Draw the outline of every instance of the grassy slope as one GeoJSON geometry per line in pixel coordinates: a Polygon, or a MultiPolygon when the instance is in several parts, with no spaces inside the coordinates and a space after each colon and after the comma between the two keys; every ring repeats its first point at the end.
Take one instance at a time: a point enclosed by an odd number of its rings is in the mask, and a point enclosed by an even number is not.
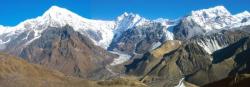
{"type": "Polygon", "coordinates": [[[90,81],[72,77],[66,76],[63,74],[57,71],[50,70],[46,68],[34,64],[30,64],[23,60],[6,54],[0,53],[0,87],[129,87],[133,86],[138,87],[145,87],[145,85],[140,83],[140,82],[123,78],[119,79],[116,79],[108,81],[100,81],[98,82],[94,81],[90,81]]]}

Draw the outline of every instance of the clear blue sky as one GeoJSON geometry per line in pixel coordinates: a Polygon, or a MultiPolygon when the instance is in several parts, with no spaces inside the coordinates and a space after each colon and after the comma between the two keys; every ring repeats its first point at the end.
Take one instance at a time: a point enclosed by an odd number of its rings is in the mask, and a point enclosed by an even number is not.
{"type": "Polygon", "coordinates": [[[29,18],[33,18],[42,15],[47,9],[53,5],[56,5],[61,7],[66,8],[84,17],[94,19],[113,20],[124,12],[130,12],[137,13],[146,18],[151,19],[155,19],[160,17],[165,18],[174,19],[185,15],[189,13],[190,11],[200,9],[207,8],[219,5],[225,6],[230,12],[234,14],[245,10],[250,11],[250,0],[0,0],[0,25],[6,25],[11,26],[16,25],[20,22],[25,20],[29,18]]]}

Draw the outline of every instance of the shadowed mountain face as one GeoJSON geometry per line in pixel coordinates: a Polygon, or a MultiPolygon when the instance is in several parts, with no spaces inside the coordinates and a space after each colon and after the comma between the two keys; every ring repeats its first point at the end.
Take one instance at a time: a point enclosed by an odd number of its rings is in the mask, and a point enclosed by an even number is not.
{"type": "Polygon", "coordinates": [[[109,48],[109,50],[118,50],[128,54],[143,54],[147,52],[147,51],[155,48],[156,47],[160,46],[162,42],[163,42],[166,40],[172,40],[173,38],[172,33],[168,30],[166,26],[164,26],[160,23],[152,23],[145,25],[141,26],[137,26],[127,30],[122,33],[120,37],[116,38],[111,44],[109,48]]]}
{"type": "Polygon", "coordinates": [[[194,36],[202,34],[206,32],[204,29],[197,24],[192,22],[189,21],[191,20],[183,19],[178,25],[174,27],[174,29],[175,39],[184,40],[186,40],[192,38],[194,36]]]}
{"type": "Polygon", "coordinates": [[[235,76],[231,76],[226,78],[219,81],[214,82],[203,86],[204,87],[248,87],[249,85],[250,78],[249,74],[240,74],[242,75],[235,76]]]}
{"type": "MultiPolygon", "coordinates": [[[[233,75],[233,74],[239,67],[243,68],[241,64],[243,64],[247,63],[247,59],[244,58],[248,58],[249,54],[244,53],[249,51],[249,47],[248,49],[249,38],[249,34],[245,32],[239,31],[233,31],[235,32],[230,31],[226,31],[222,34],[227,38],[223,39],[229,43],[226,47],[219,49],[211,54],[211,55],[206,52],[203,47],[199,47],[200,51],[195,48],[199,46],[192,45],[194,46],[187,49],[186,47],[186,51],[190,57],[185,57],[182,59],[178,59],[176,63],[180,68],[185,77],[185,80],[189,82],[200,86],[216,81],[220,80],[227,77],[233,75]],[[241,62],[238,60],[245,61],[245,63],[241,62]],[[184,60],[183,59],[187,59],[188,58],[188,61],[184,60]],[[242,59],[237,59],[240,58],[242,59]]],[[[238,73],[241,71],[236,71],[238,73]]],[[[177,54],[180,55],[182,54],[177,54]]]]}
{"type": "MultiPolygon", "coordinates": [[[[164,48],[164,45],[154,50],[150,53],[145,54],[142,58],[133,60],[135,61],[128,65],[127,66],[127,73],[131,75],[142,76],[141,80],[147,84],[154,86],[160,86],[160,87],[164,86],[168,87],[169,86],[173,86],[177,85],[180,80],[184,77],[186,82],[194,84],[200,86],[216,81],[226,78],[228,76],[233,75],[236,73],[245,72],[249,72],[248,62],[248,58],[250,53],[248,52],[249,48],[249,33],[243,31],[246,30],[239,30],[233,31],[229,30],[227,31],[223,31],[219,34],[213,33],[215,34],[210,34],[202,36],[198,36],[190,39],[190,41],[183,42],[179,47],[167,48],[174,51],[158,50],[164,48]],[[214,49],[213,47],[206,49],[203,45],[199,44],[203,41],[208,47],[207,43],[213,45],[217,44],[222,47],[215,50],[217,51],[206,51],[210,49],[214,49]],[[164,53],[163,56],[154,56],[151,54],[155,52],[158,53],[164,53]],[[206,39],[210,39],[207,42],[206,39]],[[212,54],[208,53],[212,52],[212,54]],[[218,39],[211,39],[216,38],[218,39]]],[[[164,44],[170,43],[172,41],[168,41],[164,44]]],[[[174,44],[177,46],[177,43],[174,44]]]]}
{"type": "Polygon", "coordinates": [[[158,48],[157,49],[147,53],[141,58],[139,59],[134,59],[134,60],[131,64],[127,65],[126,66],[126,73],[130,75],[134,75],[142,77],[141,80],[143,82],[151,86],[155,86],[159,87],[166,86],[173,86],[178,84],[179,80],[180,78],[181,80],[181,76],[178,70],[179,70],[177,66],[173,63],[167,61],[173,61],[167,57],[164,56],[166,56],[173,52],[181,46],[181,42],[176,40],[170,41],[172,40],[168,41],[158,48]],[[175,76],[178,75],[179,77],[175,76]]]}
{"type": "Polygon", "coordinates": [[[110,53],[109,53],[105,50],[104,49],[94,45],[92,41],[86,37],[79,33],[74,31],[71,27],[67,26],[60,28],[55,28],[51,27],[47,29],[42,33],[40,38],[35,40],[27,45],[23,46],[22,50],[21,51],[17,50],[12,50],[10,53],[14,54],[21,57],[31,63],[33,63],[40,64],[49,68],[58,70],[66,74],[67,75],[80,76],[78,77],[90,78],[88,76],[98,69],[104,69],[105,66],[113,61],[113,58],[117,56],[110,53]]]}
{"type": "MultiPolygon", "coordinates": [[[[233,44],[226,48],[220,51],[221,55],[220,57],[223,56],[228,56],[225,58],[232,58],[234,60],[234,64],[235,66],[231,72],[229,73],[228,77],[225,78],[221,80],[217,81],[204,85],[204,87],[219,87],[223,86],[230,87],[248,87],[250,79],[249,77],[250,69],[249,65],[250,59],[249,61],[250,53],[250,38],[248,37],[249,38],[244,38],[238,42],[234,44],[233,44]],[[233,52],[231,52],[227,50],[231,50],[233,52]],[[233,54],[231,53],[234,52],[233,54]]],[[[229,60],[227,59],[221,59],[224,60],[229,60]]]]}

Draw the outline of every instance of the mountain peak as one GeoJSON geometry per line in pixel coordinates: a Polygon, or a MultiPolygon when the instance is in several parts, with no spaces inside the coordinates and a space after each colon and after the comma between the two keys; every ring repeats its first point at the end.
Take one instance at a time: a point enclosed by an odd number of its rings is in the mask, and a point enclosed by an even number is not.
{"type": "Polygon", "coordinates": [[[236,22],[237,20],[237,18],[236,20],[227,9],[223,6],[214,6],[216,7],[207,8],[209,9],[204,9],[193,11],[192,11],[190,15],[185,18],[186,19],[191,23],[197,24],[200,27],[206,30],[206,32],[214,29],[220,29],[224,27],[232,24],[236,22]]]}
{"type": "Polygon", "coordinates": [[[214,10],[225,10],[223,11],[227,10],[224,6],[220,5],[221,6],[217,6],[209,8],[207,9],[214,10]]]}
{"type": "Polygon", "coordinates": [[[130,15],[126,12],[125,11],[122,15],[126,16],[130,15]]]}
{"type": "Polygon", "coordinates": [[[235,16],[239,18],[246,17],[250,17],[250,13],[248,11],[244,11],[242,12],[235,15],[235,16]]]}
{"type": "MultiPolygon", "coordinates": [[[[43,14],[46,15],[57,13],[61,13],[65,12],[69,13],[69,11],[67,9],[56,6],[52,6],[43,14]]],[[[70,11],[70,13],[71,13],[71,12],[70,11]]]]}
{"type": "Polygon", "coordinates": [[[250,15],[250,13],[248,11],[244,11],[241,13],[245,14],[250,15]]]}
{"type": "Polygon", "coordinates": [[[144,18],[137,14],[124,12],[122,15],[118,16],[116,21],[117,23],[117,25],[116,30],[117,28],[122,29],[126,29],[131,28],[138,25],[143,25],[147,20],[148,22],[148,20],[144,18]]]}
{"type": "Polygon", "coordinates": [[[70,11],[65,8],[63,8],[56,6],[51,6],[43,15],[43,17],[48,17],[56,19],[58,19],[68,17],[65,19],[70,18],[74,16],[74,17],[78,17],[82,18],[80,16],[70,11]]]}
{"type": "Polygon", "coordinates": [[[124,12],[124,13],[117,18],[118,21],[120,21],[124,19],[141,19],[142,17],[141,16],[137,14],[124,12]]]}
{"type": "Polygon", "coordinates": [[[229,16],[232,14],[223,6],[216,6],[211,8],[199,10],[195,11],[192,11],[191,15],[194,16],[202,16],[206,18],[210,18],[220,16],[229,16]]]}
{"type": "Polygon", "coordinates": [[[77,29],[82,28],[78,26],[82,25],[80,24],[84,22],[90,21],[91,20],[83,17],[82,17],[79,15],[65,8],[63,8],[56,6],[52,6],[38,19],[36,20],[43,21],[45,23],[46,23],[51,26],[57,26],[61,27],[66,25],[69,24],[67,25],[72,25],[73,27],[77,29]]]}
{"type": "Polygon", "coordinates": [[[51,10],[56,10],[65,9],[58,6],[54,5],[55,6],[52,6],[48,9],[51,10]]]}

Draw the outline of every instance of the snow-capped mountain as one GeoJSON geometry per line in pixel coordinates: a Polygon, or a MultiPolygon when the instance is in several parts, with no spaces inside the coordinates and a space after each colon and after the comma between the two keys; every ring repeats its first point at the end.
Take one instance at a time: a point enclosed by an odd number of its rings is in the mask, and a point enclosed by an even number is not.
{"type": "Polygon", "coordinates": [[[209,31],[215,29],[223,29],[221,28],[232,26],[232,25],[237,23],[241,23],[243,19],[248,18],[250,17],[250,13],[247,11],[246,11],[233,15],[223,6],[217,6],[212,8],[200,10],[194,11],[191,12],[191,15],[186,18],[186,19],[190,20],[194,22],[203,28],[205,29],[203,30],[209,31]]]}
{"type": "Polygon", "coordinates": [[[227,27],[234,28],[235,28],[243,26],[250,25],[250,20],[249,22],[250,18],[250,13],[248,11],[244,11],[244,12],[239,13],[233,16],[237,19],[238,19],[237,23],[236,23],[232,25],[227,27]]]}
{"type": "Polygon", "coordinates": [[[126,31],[126,30],[135,26],[143,26],[145,24],[149,23],[150,21],[144,18],[137,14],[129,13],[126,12],[122,14],[123,15],[118,16],[116,20],[116,25],[117,23],[115,30],[116,28],[119,32],[121,30],[126,31]]]}
{"type": "Polygon", "coordinates": [[[144,18],[137,14],[129,13],[126,12],[122,14],[123,15],[118,16],[116,20],[116,24],[114,32],[116,35],[114,38],[114,40],[117,40],[123,32],[127,31],[127,30],[136,26],[140,26],[150,23],[150,21],[144,18]]]}
{"type": "MultiPolygon", "coordinates": [[[[56,6],[52,6],[42,15],[36,18],[26,20],[17,25],[13,27],[9,26],[0,26],[0,50],[12,49],[25,47],[34,41],[40,38],[42,32],[50,27],[54,27],[59,28],[63,27],[67,25],[71,26],[74,30],[81,33],[89,38],[93,41],[95,45],[99,46],[105,49],[109,48],[113,49],[117,49],[120,51],[127,51],[127,53],[143,53],[158,47],[162,43],[167,40],[180,39],[189,39],[195,36],[205,34],[210,31],[228,28],[240,27],[241,26],[250,25],[250,14],[246,11],[233,15],[223,6],[218,6],[211,8],[201,10],[193,11],[187,16],[177,20],[170,20],[161,18],[154,20],[150,20],[140,16],[141,15],[126,12],[122,15],[118,16],[116,20],[109,21],[88,19],[80,16],[64,8],[61,8],[56,6]]],[[[218,49],[217,48],[213,48],[213,51],[218,49]]]]}
{"type": "Polygon", "coordinates": [[[228,41],[228,39],[231,40],[230,37],[223,37],[224,35],[221,30],[228,30],[243,26],[250,25],[250,23],[249,19],[250,15],[249,12],[245,11],[234,15],[229,12],[225,7],[221,6],[217,6],[211,8],[194,11],[190,12],[192,13],[186,17],[183,18],[178,25],[174,27],[174,29],[175,39],[188,40],[192,38],[198,38],[194,36],[204,37],[199,39],[195,39],[199,46],[200,45],[207,53],[211,54],[214,52],[230,45],[230,42],[235,42],[233,41],[228,41]]]}
{"type": "Polygon", "coordinates": [[[153,49],[161,45],[161,43],[165,41],[166,40],[173,40],[174,37],[171,29],[168,28],[171,27],[176,24],[175,21],[173,21],[166,19],[161,18],[154,20],[149,20],[145,18],[140,16],[141,15],[130,13],[126,13],[125,11],[125,13],[118,17],[116,21],[116,26],[114,31],[115,35],[113,40],[112,41],[108,50],[119,51],[132,55],[133,54],[141,54],[149,50],[149,49],[153,49]]]}
{"type": "MultiPolygon", "coordinates": [[[[53,6],[47,10],[43,15],[36,17],[38,18],[29,19],[25,21],[22,22],[16,26],[10,27],[12,26],[0,26],[0,50],[9,52],[11,50],[17,49],[21,52],[23,48],[27,47],[30,44],[34,41],[37,40],[42,37],[41,34],[46,30],[51,28],[52,27],[57,28],[61,28],[67,25],[71,26],[75,31],[79,32],[83,35],[88,37],[93,41],[95,45],[100,46],[105,49],[106,49],[110,46],[111,42],[113,42],[117,39],[119,39],[122,34],[130,29],[134,29],[134,27],[140,27],[152,25],[152,23],[161,23],[163,24],[161,25],[166,27],[162,31],[166,33],[166,38],[169,39],[173,39],[173,34],[167,30],[168,25],[173,25],[168,21],[170,20],[166,20],[162,19],[162,21],[152,21],[142,17],[137,14],[129,13],[126,12],[117,18],[116,20],[110,21],[97,20],[89,19],[82,17],[64,8],[61,8],[57,6],[53,6]]],[[[152,30],[148,30],[138,29],[139,31],[154,33],[152,30]]],[[[119,43],[115,43],[113,44],[117,44],[119,43]]],[[[162,29],[157,29],[160,30],[162,29]]]]}
{"type": "MultiPolygon", "coordinates": [[[[227,28],[228,29],[234,27],[236,27],[243,24],[242,21],[247,21],[249,20],[245,20],[249,18],[249,14],[247,11],[233,15],[223,6],[218,6],[210,8],[194,11],[190,12],[192,13],[182,19],[179,24],[175,27],[174,32],[177,39],[188,39],[194,37],[192,36],[200,35],[204,34],[213,30],[223,29],[227,28]]],[[[245,23],[246,26],[248,22],[245,23]]]]}
{"type": "Polygon", "coordinates": [[[190,20],[196,23],[207,31],[214,29],[219,29],[228,25],[232,24],[237,21],[236,20],[227,9],[222,6],[217,6],[212,8],[195,11],[192,11],[190,16],[187,17],[187,20],[190,20]]]}
{"type": "Polygon", "coordinates": [[[107,48],[113,37],[112,29],[115,27],[115,23],[112,21],[111,21],[92,20],[84,18],[74,13],[69,11],[66,9],[55,6],[52,6],[49,10],[44,13],[43,18],[46,20],[50,20],[49,22],[49,26],[61,27],[67,25],[68,25],[72,26],[75,30],[80,32],[85,35],[86,35],[92,39],[96,44],[102,47],[107,48]]]}
{"type": "MultiPolygon", "coordinates": [[[[62,8],[55,6],[53,6],[47,10],[42,16],[36,17],[38,18],[29,19],[13,27],[7,26],[8,27],[2,26],[0,26],[1,30],[0,29],[0,34],[1,38],[0,41],[2,45],[9,43],[6,41],[11,41],[15,39],[21,34],[25,32],[34,32],[33,39],[30,40],[26,45],[36,39],[40,37],[40,35],[43,31],[49,27],[62,27],[66,25],[69,25],[73,27],[75,31],[77,31],[87,36],[97,45],[102,47],[106,49],[112,41],[113,37],[118,38],[120,34],[128,29],[132,28],[132,27],[145,25],[151,23],[150,20],[148,20],[142,17],[137,14],[129,13],[126,12],[117,18],[116,20],[112,21],[95,20],[84,18],[64,8],[62,8]]],[[[30,34],[27,34],[27,38],[28,36],[30,34]]]]}
{"type": "MultiPolygon", "coordinates": [[[[170,87],[175,86],[185,86],[187,82],[196,82],[200,85],[210,82],[214,82],[214,78],[217,80],[225,77],[231,68],[240,63],[231,64],[239,57],[249,57],[248,53],[250,32],[250,13],[246,11],[236,14],[231,14],[224,6],[218,6],[206,9],[193,11],[188,15],[175,20],[160,18],[154,20],[150,20],[137,14],[125,12],[116,19],[110,21],[89,19],[80,16],[66,9],[55,6],[53,6],[36,18],[26,20],[15,26],[0,26],[0,51],[8,53],[20,57],[29,62],[42,65],[48,68],[58,70],[67,75],[79,76],[83,78],[104,79],[109,79],[115,76],[129,74],[142,77],[143,82],[157,84],[164,86],[169,86],[165,84],[170,84],[170,87]],[[209,81],[200,80],[200,76],[207,79],[204,79],[209,81]],[[221,60],[225,63],[220,64],[221,60]],[[218,70],[223,72],[219,73],[218,74],[218,70]],[[233,59],[226,60],[231,57],[233,59]]],[[[246,59],[238,59],[242,60],[246,59]]]]}
{"type": "Polygon", "coordinates": [[[55,6],[53,6],[48,10],[43,14],[43,15],[36,18],[27,20],[23,22],[16,26],[12,27],[1,27],[1,35],[6,34],[8,34],[3,36],[2,35],[1,41],[3,42],[7,41],[3,38],[9,38],[10,40],[15,38],[17,38],[12,36],[17,36],[23,32],[29,32],[34,31],[34,39],[40,37],[41,32],[49,27],[62,27],[66,25],[69,25],[73,27],[75,31],[78,31],[83,34],[89,37],[95,44],[100,46],[106,49],[111,42],[113,37],[113,33],[112,32],[115,26],[115,22],[113,21],[112,21],[92,20],[84,18],[66,9],[55,6]]]}
{"type": "Polygon", "coordinates": [[[233,16],[239,19],[249,18],[250,17],[250,13],[248,11],[244,11],[240,13],[239,13],[233,16]]]}

